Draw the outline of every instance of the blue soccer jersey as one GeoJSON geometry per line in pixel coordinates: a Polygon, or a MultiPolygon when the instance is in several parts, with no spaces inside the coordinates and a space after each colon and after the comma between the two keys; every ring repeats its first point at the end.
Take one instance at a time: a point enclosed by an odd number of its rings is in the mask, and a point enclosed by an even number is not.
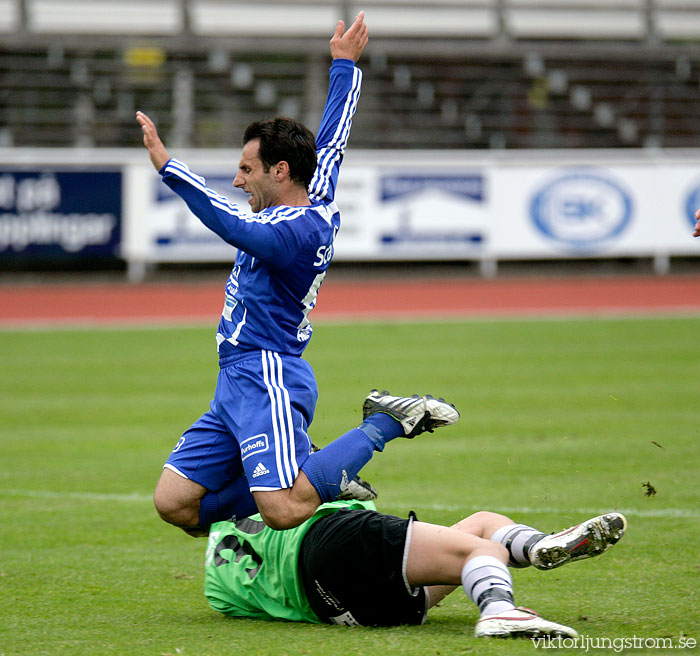
{"type": "Polygon", "coordinates": [[[193,213],[211,230],[238,249],[234,267],[226,284],[224,306],[217,334],[217,345],[221,358],[247,350],[259,349],[290,355],[300,355],[311,337],[312,329],[308,316],[316,303],[317,294],[333,255],[334,240],[340,226],[340,214],[334,201],[336,184],[360,90],[362,74],[351,60],[337,59],[331,64],[328,96],[317,138],[317,168],[308,190],[311,206],[272,206],[254,214],[245,213],[236,205],[207,187],[205,179],[191,172],[185,164],[171,158],[160,171],[164,182],[183,198],[193,213]]]}
{"type": "MultiPolygon", "coordinates": [[[[238,490],[234,480],[245,474],[251,493],[290,488],[313,447],[307,431],[313,417],[317,396],[316,382],[310,365],[300,357],[312,333],[308,317],[333,254],[333,243],[341,222],[334,200],[338,175],[360,91],[361,73],[351,60],[335,60],[331,66],[328,96],[317,138],[317,168],[308,189],[310,206],[274,206],[251,215],[206,186],[206,181],[177,159],[170,159],[160,171],[166,184],[183,198],[193,213],[210,229],[239,250],[226,286],[224,307],[216,336],[221,365],[215,393],[209,409],[179,440],[165,466],[210,490],[217,499],[220,490],[238,490]]],[[[243,511],[236,503],[217,512],[217,520],[243,511]]]]}

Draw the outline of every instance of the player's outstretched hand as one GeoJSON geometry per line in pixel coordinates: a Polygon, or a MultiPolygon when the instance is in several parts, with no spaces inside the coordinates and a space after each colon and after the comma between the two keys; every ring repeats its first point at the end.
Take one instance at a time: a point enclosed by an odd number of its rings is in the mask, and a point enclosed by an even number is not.
{"type": "Polygon", "coordinates": [[[695,212],[695,216],[696,222],[693,234],[694,237],[700,237],[700,209],[699,209],[695,212]]]}
{"type": "Polygon", "coordinates": [[[345,32],[345,25],[343,21],[339,20],[336,25],[334,34],[330,42],[330,48],[332,59],[350,59],[356,62],[358,61],[369,39],[367,26],[364,20],[364,12],[360,12],[349,29],[345,32]]]}
{"type": "Polygon", "coordinates": [[[156,170],[160,170],[165,163],[171,158],[158,135],[155,125],[151,119],[141,111],[137,111],[136,116],[137,122],[141,125],[143,133],[143,140],[144,146],[148,149],[151,160],[156,170]]]}

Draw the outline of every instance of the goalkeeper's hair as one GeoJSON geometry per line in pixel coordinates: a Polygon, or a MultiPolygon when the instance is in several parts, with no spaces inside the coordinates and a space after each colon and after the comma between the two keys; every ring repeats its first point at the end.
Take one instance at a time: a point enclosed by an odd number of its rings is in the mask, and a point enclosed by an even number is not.
{"type": "Polygon", "coordinates": [[[317,164],[315,137],[311,131],[298,121],[288,118],[276,118],[267,120],[253,122],[246,129],[243,136],[243,145],[254,139],[259,139],[259,157],[263,163],[265,172],[272,166],[282,161],[286,161],[289,166],[291,179],[307,188],[312,180],[317,164]]]}

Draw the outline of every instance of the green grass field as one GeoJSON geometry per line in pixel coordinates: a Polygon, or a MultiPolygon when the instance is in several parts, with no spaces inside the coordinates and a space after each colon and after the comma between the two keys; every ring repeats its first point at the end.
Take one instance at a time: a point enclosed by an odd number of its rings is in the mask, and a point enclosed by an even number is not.
{"type": "MultiPolygon", "coordinates": [[[[551,532],[611,508],[626,512],[630,526],[624,540],[604,556],[548,572],[514,570],[516,600],[595,639],[670,639],[677,648],[683,636],[700,640],[700,445],[700,318],[655,319],[444,322],[345,325],[319,324],[306,356],[316,369],[321,394],[311,435],[320,446],[359,422],[361,402],[371,387],[443,395],[463,412],[459,425],[410,441],[398,440],[375,458],[363,472],[379,489],[378,509],[404,515],[413,508],[424,521],[452,523],[478,509],[496,510],[551,532]]],[[[528,641],[478,641],[472,637],[477,611],[460,589],[431,612],[426,626],[380,629],[334,627],[227,619],[210,610],[202,594],[204,540],[194,540],[158,520],[149,498],[164,460],[180,434],[207,406],[212,393],[217,367],[212,327],[197,328],[0,332],[0,655],[277,655],[291,654],[356,655],[534,654],[538,649],[528,641]]],[[[648,646],[624,653],[683,653],[679,650],[653,649],[648,646]]]]}

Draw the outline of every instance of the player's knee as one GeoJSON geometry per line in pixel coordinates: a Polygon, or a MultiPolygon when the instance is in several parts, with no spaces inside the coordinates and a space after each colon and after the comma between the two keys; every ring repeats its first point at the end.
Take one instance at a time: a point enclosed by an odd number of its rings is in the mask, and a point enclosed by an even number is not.
{"type": "Polygon", "coordinates": [[[488,544],[492,555],[502,562],[507,564],[509,560],[509,553],[506,547],[500,543],[488,540],[488,544]]]}
{"type": "Polygon", "coordinates": [[[478,511],[459,521],[456,526],[459,528],[466,527],[470,529],[474,527],[482,528],[489,523],[495,514],[488,511],[478,511]]]}
{"type": "Polygon", "coordinates": [[[509,555],[505,546],[497,542],[477,536],[472,533],[471,535],[459,540],[453,540],[451,544],[451,555],[456,561],[463,562],[477,556],[486,556],[493,557],[504,563],[508,562],[509,555]]]}
{"type": "Polygon", "coordinates": [[[496,529],[508,523],[514,523],[509,518],[504,515],[488,511],[478,511],[458,522],[455,527],[466,532],[470,533],[479,537],[486,538],[490,537],[496,529]]]}
{"type": "Polygon", "coordinates": [[[179,527],[193,527],[197,525],[199,518],[198,511],[190,505],[184,504],[178,499],[157,488],[153,498],[155,508],[159,516],[166,522],[179,527]]]}
{"type": "Polygon", "coordinates": [[[509,553],[505,546],[499,543],[488,540],[482,540],[477,547],[471,550],[468,557],[485,556],[491,556],[507,565],[509,558],[509,553]]]}
{"type": "Polygon", "coordinates": [[[154,505],[159,515],[164,521],[182,528],[185,527],[189,528],[194,527],[199,523],[199,507],[201,499],[207,491],[204,487],[169,470],[164,469],[154,491],[154,505]]]}
{"type": "Polygon", "coordinates": [[[504,517],[503,515],[490,511],[480,511],[473,514],[478,518],[481,523],[485,524],[489,524],[503,519],[504,517]]]}
{"type": "Polygon", "coordinates": [[[309,494],[307,490],[296,484],[292,488],[263,492],[255,492],[254,496],[257,507],[266,525],[275,530],[284,530],[297,527],[312,516],[319,504],[319,500],[315,491],[309,484],[308,486],[314,494],[309,494]]]}
{"type": "Polygon", "coordinates": [[[275,530],[285,530],[297,527],[313,515],[316,507],[310,507],[303,504],[297,504],[292,502],[280,503],[281,499],[277,498],[274,503],[258,503],[258,508],[263,520],[267,526],[275,530]]]}
{"type": "Polygon", "coordinates": [[[275,530],[286,530],[297,527],[311,516],[307,513],[297,513],[286,511],[281,511],[278,509],[271,509],[267,511],[260,510],[260,513],[266,525],[275,530]]]}

